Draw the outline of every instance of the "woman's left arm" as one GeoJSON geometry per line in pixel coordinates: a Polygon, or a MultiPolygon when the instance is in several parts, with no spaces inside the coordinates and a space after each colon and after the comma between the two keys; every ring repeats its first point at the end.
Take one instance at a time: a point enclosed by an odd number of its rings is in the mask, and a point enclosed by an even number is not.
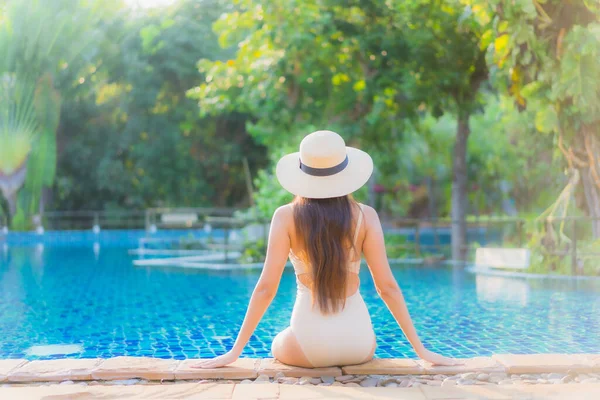
{"type": "Polygon", "coordinates": [[[252,294],[242,326],[232,349],[225,354],[212,359],[204,360],[192,366],[192,368],[215,368],[227,365],[237,360],[276,294],[290,251],[290,240],[288,228],[293,217],[291,210],[288,206],[283,206],[275,211],[271,224],[266,258],[263,270],[252,294]]]}

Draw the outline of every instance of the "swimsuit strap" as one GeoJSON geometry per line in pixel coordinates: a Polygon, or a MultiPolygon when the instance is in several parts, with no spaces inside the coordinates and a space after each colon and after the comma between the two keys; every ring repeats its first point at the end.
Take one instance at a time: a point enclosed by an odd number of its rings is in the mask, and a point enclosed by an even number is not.
{"type": "Polygon", "coordinates": [[[356,244],[359,234],[363,218],[362,204],[359,204],[359,208],[360,208],[356,229],[353,240],[353,244],[356,245],[356,244]]]}
{"type": "Polygon", "coordinates": [[[360,266],[361,261],[360,260],[360,252],[358,252],[356,248],[357,244],[357,242],[363,220],[363,211],[362,206],[363,205],[359,204],[359,208],[360,208],[357,222],[356,229],[353,240],[354,251],[358,256],[359,254],[359,260],[356,262],[352,262],[350,265],[351,270],[354,272],[358,273],[360,266]]]}

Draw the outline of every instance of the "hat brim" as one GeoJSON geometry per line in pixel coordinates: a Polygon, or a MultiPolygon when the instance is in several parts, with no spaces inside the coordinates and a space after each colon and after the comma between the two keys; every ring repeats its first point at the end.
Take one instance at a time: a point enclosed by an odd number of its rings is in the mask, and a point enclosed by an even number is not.
{"type": "Polygon", "coordinates": [[[278,179],[283,188],[295,195],[307,198],[313,198],[317,199],[339,197],[351,194],[366,184],[373,172],[373,160],[366,152],[352,147],[346,147],[348,158],[348,164],[345,169],[338,173],[330,176],[313,176],[308,174],[301,170],[299,165],[300,153],[298,152],[286,155],[277,163],[276,174],[278,179]]]}

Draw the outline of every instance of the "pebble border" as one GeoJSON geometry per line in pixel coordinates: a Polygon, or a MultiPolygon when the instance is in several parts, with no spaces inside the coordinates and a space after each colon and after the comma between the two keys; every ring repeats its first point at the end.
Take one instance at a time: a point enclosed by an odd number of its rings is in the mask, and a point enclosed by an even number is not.
{"type": "Polygon", "coordinates": [[[312,377],[286,377],[284,372],[278,372],[273,379],[263,374],[252,380],[248,379],[240,380],[208,379],[203,380],[153,381],[138,379],[103,381],[76,382],[68,380],[60,382],[8,383],[1,384],[0,388],[8,387],[31,386],[67,385],[91,386],[96,385],[117,385],[126,386],[139,384],[146,385],[193,383],[206,384],[210,383],[225,384],[262,384],[267,383],[297,385],[330,386],[363,387],[392,387],[405,388],[423,386],[436,386],[440,387],[476,385],[509,385],[524,384],[528,385],[545,384],[586,384],[595,383],[600,384],[600,373],[578,373],[574,372],[564,373],[520,374],[509,374],[501,372],[481,373],[473,372],[451,375],[351,375],[312,377]]]}

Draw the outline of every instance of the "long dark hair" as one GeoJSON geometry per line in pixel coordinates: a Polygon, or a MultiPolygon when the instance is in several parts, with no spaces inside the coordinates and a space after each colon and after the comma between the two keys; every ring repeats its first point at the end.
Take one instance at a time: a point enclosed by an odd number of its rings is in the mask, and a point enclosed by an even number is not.
{"type": "Polygon", "coordinates": [[[350,195],[341,197],[322,199],[313,199],[301,197],[296,197],[294,201],[294,218],[297,238],[303,243],[308,262],[311,267],[312,281],[313,307],[316,303],[323,314],[327,314],[336,312],[345,305],[348,274],[347,264],[354,245],[353,240],[353,227],[352,208],[356,206],[355,200],[350,195]]]}

